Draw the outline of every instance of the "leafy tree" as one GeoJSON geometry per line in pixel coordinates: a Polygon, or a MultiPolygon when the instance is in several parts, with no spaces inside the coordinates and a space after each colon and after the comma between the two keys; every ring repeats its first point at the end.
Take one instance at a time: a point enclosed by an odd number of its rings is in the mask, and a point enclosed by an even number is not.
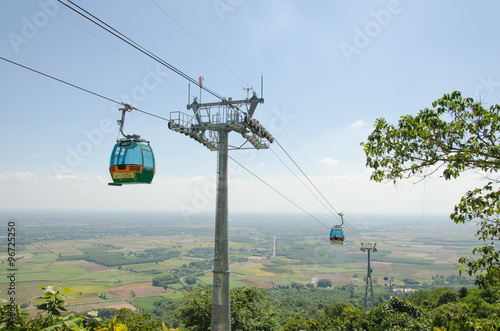
{"type": "Polygon", "coordinates": [[[180,277],[169,274],[164,274],[166,275],[156,276],[158,277],[153,277],[152,281],[152,285],[155,286],[162,287],[167,290],[169,284],[170,285],[179,282],[179,278],[180,277]]]}
{"type": "Polygon", "coordinates": [[[321,287],[325,288],[333,286],[332,285],[332,281],[328,279],[320,279],[319,281],[318,279],[317,286],[320,287],[321,287]]]}
{"type": "Polygon", "coordinates": [[[495,176],[500,168],[500,105],[494,105],[487,109],[471,98],[463,98],[460,92],[456,91],[433,102],[432,109],[423,109],[415,116],[410,115],[402,116],[396,126],[388,123],[382,117],[376,120],[373,131],[369,136],[367,141],[361,144],[364,148],[367,166],[373,169],[371,179],[380,182],[386,180],[396,181],[416,176],[423,178],[439,172],[447,180],[458,178],[462,173],[472,170],[479,172],[484,176],[486,183],[483,187],[468,191],[461,199],[450,216],[457,224],[472,220],[477,221],[480,227],[475,235],[485,244],[472,250],[476,258],[461,258],[460,262],[466,266],[461,268],[472,276],[476,276],[477,284],[485,286],[498,283],[500,279],[500,258],[497,244],[500,236],[500,180],[495,176]]]}
{"type": "Polygon", "coordinates": [[[74,314],[61,315],[67,310],[64,308],[65,302],[65,297],[63,293],[70,294],[69,288],[62,289],[60,286],[50,286],[42,285],[41,288],[44,292],[44,296],[37,298],[41,301],[37,308],[44,313],[39,315],[32,319],[29,314],[21,311],[19,304],[14,307],[7,305],[3,305],[0,309],[0,330],[19,331],[37,331],[41,330],[45,331],[56,330],[66,331],[71,330],[96,330],[100,325],[101,319],[94,315],[76,317],[74,314]]]}
{"type": "Polygon", "coordinates": [[[467,287],[463,286],[465,287],[461,287],[458,293],[459,293],[459,296],[461,299],[467,296],[468,292],[468,291],[467,287]]]}
{"type": "Polygon", "coordinates": [[[122,308],[117,311],[115,317],[109,322],[119,325],[127,326],[124,330],[131,331],[156,331],[161,326],[161,322],[153,320],[149,314],[137,314],[126,308],[122,308]]]}
{"type": "MultiPolygon", "coordinates": [[[[459,293],[450,289],[441,287],[434,289],[428,291],[420,290],[413,293],[410,297],[411,302],[420,307],[424,307],[435,308],[447,303],[459,301],[459,293]]],[[[464,298],[467,294],[467,289],[465,288],[465,295],[463,290],[460,290],[464,298]]]]}
{"type": "Polygon", "coordinates": [[[72,291],[68,288],[63,289],[58,286],[51,286],[43,285],[39,288],[45,292],[43,296],[38,298],[43,301],[37,306],[38,309],[46,312],[50,315],[56,316],[60,316],[61,312],[65,312],[67,311],[64,306],[66,297],[61,293],[66,293],[68,296],[72,291]]]}
{"type": "MultiPolygon", "coordinates": [[[[344,326],[343,330],[369,330],[369,322],[367,314],[363,311],[361,307],[355,308],[352,306],[347,306],[343,311],[340,317],[341,325],[344,326]]],[[[339,326],[334,324],[333,326],[337,327],[339,326]]]]}
{"type": "Polygon", "coordinates": [[[185,299],[184,301],[175,313],[176,317],[186,326],[188,330],[209,330],[211,323],[211,306],[212,300],[211,289],[204,287],[203,288],[197,287],[187,292],[184,293],[185,299]]]}
{"type": "Polygon", "coordinates": [[[191,285],[196,284],[197,280],[197,278],[193,276],[188,276],[184,278],[185,283],[189,285],[191,285]]]}
{"type": "Polygon", "coordinates": [[[103,328],[98,329],[97,331],[129,331],[126,325],[118,322],[115,314],[114,318],[109,321],[107,326],[103,328]]]}
{"type": "Polygon", "coordinates": [[[324,330],[324,326],[321,322],[316,319],[306,319],[305,317],[301,316],[296,316],[295,318],[289,319],[282,329],[284,331],[291,331],[314,330],[324,330]]]}
{"type": "Polygon", "coordinates": [[[438,307],[444,304],[446,304],[452,302],[457,302],[458,300],[458,293],[455,292],[455,291],[448,289],[441,293],[435,302],[433,306],[438,307]]]}
{"type": "MultiPolygon", "coordinates": [[[[279,330],[279,325],[275,315],[274,308],[271,304],[264,290],[255,287],[243,288],[244,287],[231,290],[231,300],[230,304],[231,310],[231,328],[234,330],[279,330]]],[[[212,289],[205,287],[201,288],[194,288],[190,291],[185,293],[185,300],[178,309],[176,313],[177,317],[183,322],[186,330],[209,330],[211,323],[211,317],[212,289]]]]}
{"type": "Polygon", "coordinates": [[[396,297],[392,297],[389,302],[370,311],[369,316],[370,323],[371,325],[370,330],[413,330],[417,331],[424,330],[431,330],[430,323],[425,312],[412,304],[407,300],[396,297]]]}
{"type": "MultiPolygon", "coordinates": [[[[19,305],[12,307],[10,304],[0,305],[0,331],[112,331],[155,331],[159,330],[172,331],[180,331],[177,329],[168,329],[163,322],[153,320],[149,314],[137,314],[128,309],[119,309],[110,320],[104,322],[101,318],[97,317],[99,313],[96,311],[91,311],[83,316],[76,316],[72,313],[65,315],[61,314],[67,310],[64,308],[66,296],[63,293],[69,294],[71,289],[58,286],[50,286],[42,285],[41,288],[44,292],[43,296],[37,299],[41,300],[37,308],[43,313],[31,318],[29,313],[22,312],[19,305]]],[[[103,315],[112,311],[104,309],[103,315]]]]}
{"type": "Polygon", "coordinates": [[[324,309],[325,316],[326,315],[332,318],[339,317],[340,317],[349,306],[348,304],[342,302],[338,302],[333,305],[330,306],[326,306],[324,309]]]}

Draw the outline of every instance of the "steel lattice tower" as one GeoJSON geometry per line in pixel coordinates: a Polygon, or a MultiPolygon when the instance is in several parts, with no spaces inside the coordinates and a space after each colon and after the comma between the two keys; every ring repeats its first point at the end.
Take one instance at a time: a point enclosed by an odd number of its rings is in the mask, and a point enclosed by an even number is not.
{"type": "Polygon", "coordinates": [[[264,98],[258,98],[254,92],[252,98],[234,101],[230,99],[219,102],[200,104],[196,98],[186,108],[193,110],[192,116],[178,111],[170,114],[169,128],[174,131],[185,134],[202,144],[210,150],[218,152],[217,159],[217,182],[214,257],[212,310],[211,323],[211,331],[226,331],[231,330],[230,304],[229,269],[228,211],[228,190],[227,186],[228,150],[251,149],[267,149],[274,140],[273,136],[256,120],[252,118],[258,104],[263,102],[264,98]],[[228,134],[232,131],[239,133],[244,141],[238,146],[230,146],[228,140],[228,134]]]}
{"type": "Polygon", "coordinates": [[[377,252],[376,246],[376,242],[375,244],[365,243],[367,244],[361,243],[362,247],[359,249],[364,252],[368,252],[367,274],[366,278],[365,291],[364,308],[366,312],[368,306],[368,302],[373,302],[373,284],[371,275],[372,271],[372,269],[370,263],[370,252],[377,252]],[[370,288],[370,294],[368,297],[368,288],[370,288]]]}

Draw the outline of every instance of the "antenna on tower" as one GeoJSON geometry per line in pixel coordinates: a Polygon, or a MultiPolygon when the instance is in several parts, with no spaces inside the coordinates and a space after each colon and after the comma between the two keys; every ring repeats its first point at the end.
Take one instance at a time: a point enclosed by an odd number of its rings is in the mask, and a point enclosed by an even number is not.
{"type": "Polygon", "coordinates": [[[203,86],[204,77],[203,76],[199,76],[199,80],[200,94],[199,100],[201,104],[201,94],[203,86]]]}
{"type": "Polygon", "coordinates": [[[247,88],[243,87],[241,88],[244,90],[246,90],[247,94],[247,99],[249,99],[249,91],[252,90],[253,92],[253,87],[245,87],[247,88]]]}

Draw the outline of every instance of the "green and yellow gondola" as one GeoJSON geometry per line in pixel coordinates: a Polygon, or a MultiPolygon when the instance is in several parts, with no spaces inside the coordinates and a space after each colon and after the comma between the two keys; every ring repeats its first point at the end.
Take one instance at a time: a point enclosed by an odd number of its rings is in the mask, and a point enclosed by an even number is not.
{"type": "Polygon", "coordinates": [[[123,130],[126,111],[130,112],[134,107],[124,103],[124,107],[119,109],[122,113],[121,120],[117,121],[120,127],[120,132],[124,138],[118,139],[111,153],[109,169],[110,174],[113,181],[108,185],[119,186],[126,184],[150,184],[155,174],[155,158],[151,147],[149,141],[142,139],[137,134],[129,135],[125,134],[123,130]]]}
{"type": "Polygon", "coordinates": [[[148,142],[137,141],[133,140],[121,140],[116,143],[111,154],[109,170],[113,183],[108,183],[111,185],[134,184],[150,184],[152,181],[155,174],[155,161],[152,149],[148,142]]]}

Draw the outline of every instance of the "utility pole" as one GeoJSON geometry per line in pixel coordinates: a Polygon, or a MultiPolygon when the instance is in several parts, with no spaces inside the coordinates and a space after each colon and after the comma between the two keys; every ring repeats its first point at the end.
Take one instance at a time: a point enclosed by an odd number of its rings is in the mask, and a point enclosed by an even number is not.
{"type": "Polygon", "coordinates": [[[372,271],[372,269],[370,263],[370,253],[373,252],[377,252],[376,246],[376,242],[375,244],[367,243],[361,243],[362,247],[359,249],[364,252],[368,252],[367,274],[366,278],[365,291],[364,307],[365,311],[367,310],[368,302],[368,288],[370,288],[370,302],[374,301],[373,300],[373,284],[371,275],[372,271]]]}
{"type": "Polygon", "coordinates": [[[275,255],[276,251],[276,238],[274,234],[273,239],[273,252],[272,256],[273,258],[277,255],[275,255]]]}
{"type": "Polygon", "coordinates": [[[196,98],[186,107],[194,112],[190,115],[180,112],[171,112],[169,124],[170,129],[190,137],[202,144],[212,151],[217,151],[217,185],[215,225],[213,284],[211,331],[231,331],[230,302],[230,289],[228,223],[228,190],[227,186],[228,178],[228,150],[255,149],[267,149],[274,140],[273,136],[256,120],[252,118],[258,104],[263,102],[264,98],[258,98],[254,92],[252,98],[234,101],[230,99],[218,102],[201,104],[196,98]],[[229,145],[228,136],[231,131],[239,133],[243,139],[243,143],[237,146],[229,145]],[[246,111],[241,110],[246,105],[246,111]]]}

